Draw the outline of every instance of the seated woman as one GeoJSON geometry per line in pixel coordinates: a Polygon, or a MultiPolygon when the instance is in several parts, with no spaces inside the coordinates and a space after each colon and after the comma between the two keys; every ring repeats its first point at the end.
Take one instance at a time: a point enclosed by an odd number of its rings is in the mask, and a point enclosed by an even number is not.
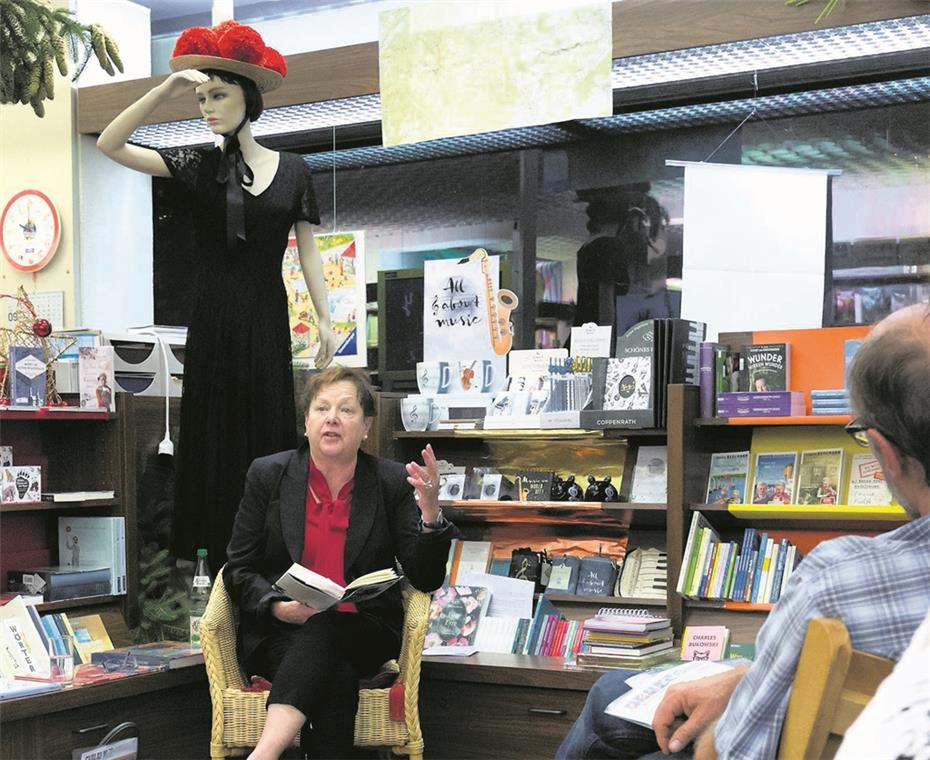
{"type": "Polygon", "coordinates": [[[397,584],[375,598],[355,605],[344,603],[323,612],[303,605],[276,591],[272,585],[295,561],[343,585],[366,573],[400,564],[409,583],[426,592],[441,586],[454,526],[444,519],[438,504],[437,462],[429,444],[423,452],[423,464],[402,465],[368,455],[358,449],[373,425],[374,405],[371,388],[363,371],[333,366],[311,377],[308,383],[305,431],[308,442],[299,448],[256,459],[250,466],[228,549],[224,581],[239,610],[240,657],[250,675],[258,674],[272,681],[265,727],[251,758],[277,758],[303,726],[301,749],[312,757],[351,757],[359,679],[373,675],[382,663],[399,655],[403,610],[400,590],[397,584]]]}

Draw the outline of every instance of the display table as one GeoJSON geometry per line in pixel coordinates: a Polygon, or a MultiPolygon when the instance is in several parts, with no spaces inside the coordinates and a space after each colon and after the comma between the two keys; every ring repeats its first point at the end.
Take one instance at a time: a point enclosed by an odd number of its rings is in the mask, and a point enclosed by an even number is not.
{"type": "Polygon", "coordinates": [[[112,681],[7,701],[0,705],[1,735],[0,756],[20,760],[62,758],[70,760],[73,749],[94,747],[111,728],[125,721],[133,721],[139,729],[139,757],[172,759],[209,756],[211,706],[205,669],[202,664],[175,670],[153,672],[112,681]]]}

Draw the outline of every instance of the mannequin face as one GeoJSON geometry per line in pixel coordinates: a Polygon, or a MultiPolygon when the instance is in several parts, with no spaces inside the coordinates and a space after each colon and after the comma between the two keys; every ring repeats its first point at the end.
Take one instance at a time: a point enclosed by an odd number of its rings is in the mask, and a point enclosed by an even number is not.
{"type": "Polygon", "coordinates": [[[244,93],[240,85],[228,83],[214,76],[211,80],[194,88],[197,98],[201,113],[211,131],[215,134],[227,134],[235,130],[245,116],[246,110],[244,93]]]}

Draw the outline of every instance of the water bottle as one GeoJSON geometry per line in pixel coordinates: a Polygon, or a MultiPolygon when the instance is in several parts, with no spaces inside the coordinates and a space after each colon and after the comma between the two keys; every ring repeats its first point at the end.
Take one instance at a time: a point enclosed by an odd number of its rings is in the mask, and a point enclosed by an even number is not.
{"type": "Polygon", "coordinates": [[[207,561],[207,549],[200,547],[197,551],[197,556],[190,594],[190,645],[197,648],[201,647],[200,636],[200,621],[205,611],[210,594],[212,584],[207,561]]]}

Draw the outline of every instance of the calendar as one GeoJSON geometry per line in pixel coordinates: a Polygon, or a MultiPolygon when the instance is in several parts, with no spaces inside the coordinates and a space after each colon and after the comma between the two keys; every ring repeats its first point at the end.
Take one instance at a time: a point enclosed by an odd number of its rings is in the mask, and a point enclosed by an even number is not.
{"type": "MultiPolygon", "coordinates": [[[[28,294],[28,298],[32,304],[37,318],[44,318],[51,323],[53,330],[60,330],[64,328],[64,291],[47,291],[28,294]]],[[[16,318],[16,311],[18,303],[15,299],[6,299],[0,299],[0,319],[2,323],[0,327],[13,328],[16,318]]]]}

